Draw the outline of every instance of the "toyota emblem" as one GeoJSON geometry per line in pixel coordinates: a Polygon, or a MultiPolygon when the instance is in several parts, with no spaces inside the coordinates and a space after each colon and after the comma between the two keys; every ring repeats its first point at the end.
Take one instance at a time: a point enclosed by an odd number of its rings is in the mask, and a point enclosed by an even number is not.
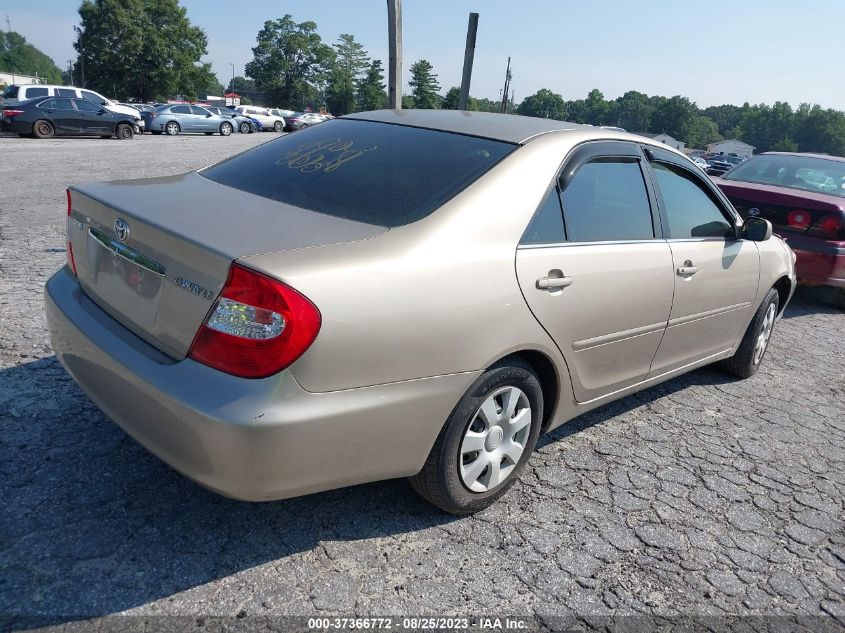
{"type": "Polygon", "coordinates": [[[756,208],[750,208],[747,213],[751,216],[755,216],[755,217],[760,215],[760,211],[759,209],[755,207],[756,208]]]}
{"type": "Polygon", "coordinates": [[[130,234],[130,230],[129,226],[127,222],[121,218],[115,219],[114,227],[114,231],[115,235],[119,241],[124,242],[127,240],[130,234]]]}

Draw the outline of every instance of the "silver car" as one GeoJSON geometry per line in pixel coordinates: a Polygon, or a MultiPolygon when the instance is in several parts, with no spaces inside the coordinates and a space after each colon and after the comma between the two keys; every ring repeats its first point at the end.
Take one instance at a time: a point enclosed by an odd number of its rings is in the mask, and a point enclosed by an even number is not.
{"type": "Polygon", "coordinates": [[[176,135],[185,132],[200,132],[209,135],[219,133],[224,136],[228,136],[234,131],[235,126],[231,118],[212,113],[207,109],[201,106],[185,104],[171,104],[157,107],[153,113],[146,113],[147,129],[154,134],[176,135]]]}
{"type": "Polygon", "coordinates": [[[523,469],[540,435],[592,409],[712,362],[743,378],[759,369],[775,326],[795,287],[794,254],[759,217],[742,221],[723,194],[683,155],[648,139],[610,130],[536,118],[440,110],[384,111],[348,115],[270,142],[198,172],[153,179],[79,185],[68,189],[68,264],[46,284],[46,310],[55,352],[68,371],[104,412],[148,449],[189,477],[219,493],[246,500],[278,499],[386,478],[405,477],[428,500],[450,513],[468,513],[483,508],[505,493],[523,469]]]}

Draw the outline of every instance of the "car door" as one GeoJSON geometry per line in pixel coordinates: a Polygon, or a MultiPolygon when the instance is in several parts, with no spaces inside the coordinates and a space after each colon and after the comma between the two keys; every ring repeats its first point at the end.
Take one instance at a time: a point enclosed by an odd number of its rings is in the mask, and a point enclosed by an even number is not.
{"type": "Polygon", "coordinates": [[[194,119],[197,130],[205,132],[216,131],[216,118],[207,109],[197,106],[190,106],[194,119]]]}
{"type": "Polygon", "coordinates": [[[657,375],[730,350],[741,336],[750,318],[759,280],[759,250],[754,242],[739,238],[739,220],[725,198],[710,181],[680,157],[672,153],[654,148],[646,151],[662,217],[672,255],[675,278],[674,299],[667,329],[652,365],[652,375],[657,375]]]}
{"type": "Polygon", "coordinates": [[[44,111],[45,117],[54,124],[57,134],[68,135],[76,135],[80,133],[80,117],[70,98],[53,98],[41,103],[38,107],[44,111]]]}
{"type": "Polygon", "coordinates": [[[558,346],[569,368],[576,400],[584,403],[645,380],[669,319],[674,281],[671,250],[663,237],[650,182],[644,175],[644,158],[636,143],[602,141],[582,144],[565,162],[560,176],[548,192],[525,233],[516,253],[516,275],[528,306],[558,346]]]}
{"type": "Polygon", "coordinates": [[[182,132],[192,132],[197,131],[195,122],[195,118],[188,105],[175,105],[170,110],[171,116],[179,125],[182,132]]]}
{"type": "Polygon", "coordinates": [[[113,117],[101,106],[93,103],[85,99],[76,99],[74,101],[78,111],[78,115],[80,119],[80,131],[83,134],[98,135],[111,135],[114,131],[114,126],[113,117]]]}

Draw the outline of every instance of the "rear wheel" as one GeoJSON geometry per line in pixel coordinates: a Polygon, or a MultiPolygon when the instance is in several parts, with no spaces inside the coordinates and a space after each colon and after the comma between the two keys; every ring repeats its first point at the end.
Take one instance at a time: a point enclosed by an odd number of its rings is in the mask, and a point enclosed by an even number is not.
{"type": "Polygon", "coordinates": [[[118,139],[123,140],[129,140],[133,139],[134,135],[134,131],[130,125],[126,124],[119,124],[116,129],[116,135],[118,139]]]}
{"type": "Polygon", "coordinates": [[[242,122],[239,127],[239,129],[240,133],[244,133],[245,134],[250,132],[251,128],[250,124],[246,122],[242,122]]]}
{"type": "Polygon", "coordinates": [[[830,301],[833,306],[841,309],[845,309],[845,288],[839,287],[833,287],[830,301]]]}
{"type": "Polygon", "coordinates": [[[233,131],[233,127],[231,123],[227,122],[223,122],[220,126],[219,130],[221,135],[226,136],[231,135],[233,131]]]}
{"type": "Polygon", "coordinates": [[[779,294],[773,287],[761,303],[750,323],[736,352],[733,357],[723,360],[720,364],[722,369],[741,378],[748,378],[754,375],[760,367],[770,341],[777,315],[779,303],[779,294]]]}
{"type": "Polygon", "coordinates": [[[411,485],[417,493],[434,505],[452,514],[469,514],[482,510],[504,495],[521,473],[536,445],[543,416],[543,398],[540,383],[532,368],[519,358],[510,358],[497,363],[476,380],[455,408],[441,431],[420,473],[410,478],[411,485]]]}
{"type": "Polygon", "coordinates": [[[168,135],[178,135],[180,131],[180,127],[178,123],[171,121],[166,124],[165,129],[165,133],[168,135]]]}
{"type": "Polygon", "coordinates": [[[280,121],[276,121],[274,124],[274,130],[277,132],[282,132],[284,127],[282,123],[280,121]]]}
{"type": "Polygon", "coordinates": [[[33,128],[33,135],[40,139],[47,139],[52,138],[55,134],[55,128],[48,120],[39,120],[34,123],[33,128]]]}

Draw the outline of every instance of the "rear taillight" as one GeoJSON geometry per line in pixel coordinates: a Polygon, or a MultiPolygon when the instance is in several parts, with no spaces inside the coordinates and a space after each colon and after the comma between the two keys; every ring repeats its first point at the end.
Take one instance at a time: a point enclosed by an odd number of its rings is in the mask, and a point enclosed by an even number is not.
{"type": "Polygon", "coordinates": [[[801,229],[805,229],[809,227],[812,222],[812,216],[808,211],[802,210],[792,210],[787,216],[787,222],[790,227],[801,229]]]}
{"type": "Polygon", "coordinates": [[[823,217],[815,223],[814,228],[820,232],[831,237],[838,237],[843,229],[843,218],[832,215],[823,217]]]}
{"type": "Polygon", "coordinates": [[[23,114],[25,110],[13,109],[3,109],[3,115],[7,117],[11,117],[23,114]]]}
{"type": "Polygon", "coordinates": [[[315,339],[321,325],[321,316],[317,308],[304,296],[284,283],[235,263],[231,267],[227,282],[192,343],[188,356],[194,360],[224,372],[244,378],[261,378],[277,373],[291,364],[305,352],[315,339]]]}
{"type": "Polygon", "coordinates": [[[67,242],[67,264],[70,268],[75,276],[77,275],[77,270],[76,268],[72,245],[70,239],[70,219],[72,212],[71,190],[66,189],[67,207],[67,215],[68,219],[66,220],[67,242]]]}

